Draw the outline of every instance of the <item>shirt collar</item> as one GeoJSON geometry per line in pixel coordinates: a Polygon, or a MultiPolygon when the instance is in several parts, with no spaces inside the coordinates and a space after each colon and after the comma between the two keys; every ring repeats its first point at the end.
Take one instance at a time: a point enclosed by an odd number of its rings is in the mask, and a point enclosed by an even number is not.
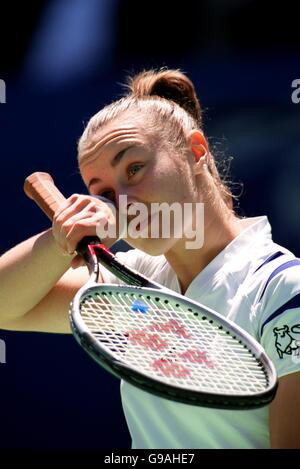
{"type": "Polygon", "coordinates": [[[201,294],[204,289],[213,287],[214,283],[219,283],[225,280],[228,274],[235,275],[237,282],[241,281],[247,271],[262,250],[268,255],[268,246],[272,240],[271,227],[267,217],[265,216],[256,217],[241,219],[240,223],[244,225],[243,231],[222,250],[192,281],[185,293],[185,295],[192,298],[201,294]],[[206,285],[209,281],[209,287],[206,285]]]}

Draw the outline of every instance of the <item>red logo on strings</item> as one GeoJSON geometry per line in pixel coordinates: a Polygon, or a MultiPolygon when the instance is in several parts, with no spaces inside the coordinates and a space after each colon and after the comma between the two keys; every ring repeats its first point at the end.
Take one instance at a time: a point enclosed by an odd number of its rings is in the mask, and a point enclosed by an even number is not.
{"type": "Polygon", "coordinates": [[[181,337],[186,338],[191,338],[191,336],[183,325],[178,322],[179,321],[173,320],[169,320],[169,321],[162,323],[154,323],[149,326],[148,329],[152,331],[171,333],[173,333],[181,337]]]}
{"type": "Polygon", "coordinates": [[[184,352],[178,355],[183,361],[187,361],[192,363],[196,363],[205,364],[207,367],[212,368],[215,366],[213,362],[209,360],[205,351],[201,351],[196,349],[192,350],[193,349],[189,350],[189,349],[184,352]]]}
{"type": "MultiPolygon", "coordinates": [[[[169,333],[174,334],[178,337],[186,339],[192,338],[188,331],[179,321],[172,320],[160,323],[153,323],[144,330],[135,330],[127,331],[125,334],[128,338],[129,343],[135,345],[139,345],[149,350],[156,351],[162,351],[169,347],[169,342],[158,334],[161,333],[169,333]]],[[[155,359],[151,364],[154,370],[167,377],[182,378],[186,378],[190,376],[191,372],[187,367],[175,361],[180,360],[184,362],[200,364],[213,369],[215,366],[213,362],[208,358],[206,352],[196,349],[187,349],[181,353],[173,353],[166,358],[155,359]]]]}
{"type": "Polygon", "coordinates": [[[133,330],[128,333],[129,335],[129,342],[134,345],[141,345],[146,348],[148,348],[155,351],[159,351],[164,349],[168,346],[168,342],[160,337],[158,334],[154,334],[148,333],[144,330],[133,330]]]}
{"type": "Polygon", "coordinates": [[[171,361],[166,359],[156,359],[152,364],[153,368],[157,371],[162,373],[165,376],[169,377],[182,378],[186,378],[190,375],[190,371],[185,367],[184,366],[171,361]]]}

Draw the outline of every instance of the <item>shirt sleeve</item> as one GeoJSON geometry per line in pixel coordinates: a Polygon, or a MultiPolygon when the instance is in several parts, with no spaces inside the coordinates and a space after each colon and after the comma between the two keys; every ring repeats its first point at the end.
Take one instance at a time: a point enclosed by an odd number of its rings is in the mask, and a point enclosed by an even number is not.
{"type": "MultiPolygon", "coordinates": [[[[126,264],[129,267],[135,270],[139,271],[139,265],[141,261],[139,251],[134,249],[132,249],[126,252],[120,251],[115,254],[116,258],[122,263],[126,264]]],[[[124,282],[118,278],[112,273],[102,265],[100,263],[100,271],[102,278],[103,283],[112,284],[124,284],[124,282]]]]}
{"type": "Polygon", "coordinates": [[[279,377],[295,372],[300,371],[300,265],[295,263],[286,263],[283,267],[278,269],[278,272],[270,276],[266,283],[260,303],[259,326],[259,333],[262,345],[275,366],[279,377]]]}
{"type": "MultiPolygon", "coordinates": [[[[115,254],[117,259],[122,263],[131,268],[144,275],[150,279],[155,280],[161,283],[164,283],[164,279],[162,273],[167,270],[167,263],[164,256],[151,256],[137,249],[131,249],[125,252],[120,251],[115,254]]],[[[124,282],[116,277],[116,276],[103,266],[101,266],[100,270],[103,282],[103,283],[124,284],[124,282]]]]}

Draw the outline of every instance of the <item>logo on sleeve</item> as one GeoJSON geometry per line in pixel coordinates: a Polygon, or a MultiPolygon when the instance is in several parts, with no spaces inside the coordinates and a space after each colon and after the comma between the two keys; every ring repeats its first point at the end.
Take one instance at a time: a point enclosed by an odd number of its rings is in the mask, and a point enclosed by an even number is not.
{"type": "MultiPolygon", "coordinates": [[[[300,328],[300,324],[296,324],[290,329],[288,325],[284,325],[284,326],[280,328],[276,327],[272,330],[275,336],[275,346],[280,359],[284,358],[284,354],[289,355],[299,355],[300,349],[300,340],[296,340],[297,334],[300,334],[300,328]]],[[[300,339],[300,335],[298,336],[300,339]]]]}

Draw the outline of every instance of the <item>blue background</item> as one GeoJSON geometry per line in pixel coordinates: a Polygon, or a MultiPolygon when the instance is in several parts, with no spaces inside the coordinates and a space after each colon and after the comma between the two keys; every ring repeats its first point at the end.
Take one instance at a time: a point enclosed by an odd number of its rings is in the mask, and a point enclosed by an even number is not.
{"type": "MultiPolygon", "coordinates": [[[[292,81],[300,78],[299,43],[295,2],[286,2],[278,8],[275,3],[241,0],[229,2],[218,0],[171,2],[123,0],[51,0],[20,4],[17,8],[6,6],[3,10],[1,37],[0,78],[6,81],[6,104],[0,104],[1,168],[1,252],[49,226],[47,219],[23,193],[23,182],[26,176],[37,170],[50,172],[65,195],[85,191],[76,165],[76,144],[88,119],[104,105],[119,97],[127,74],[139,71],[144,68],[165,66],[183,69],[194,82],[204,111],[204,131],[216,153],[231,159],[231,176],[234,192],[240,195],[237,211],[242,215],[253,216],[266,214],[272,223],[274,240],[299,255],[300,211],[299,207],[300,143],[299,139],[300,105],[292,102],[292,81]]],[[[119,382],[93,363],[77,345],[72,336],[0,331],[0,338],[6,341],[7,364],[0,364],[0,448],[129,448],[130,440],[120,403],[119,382]]]]}

